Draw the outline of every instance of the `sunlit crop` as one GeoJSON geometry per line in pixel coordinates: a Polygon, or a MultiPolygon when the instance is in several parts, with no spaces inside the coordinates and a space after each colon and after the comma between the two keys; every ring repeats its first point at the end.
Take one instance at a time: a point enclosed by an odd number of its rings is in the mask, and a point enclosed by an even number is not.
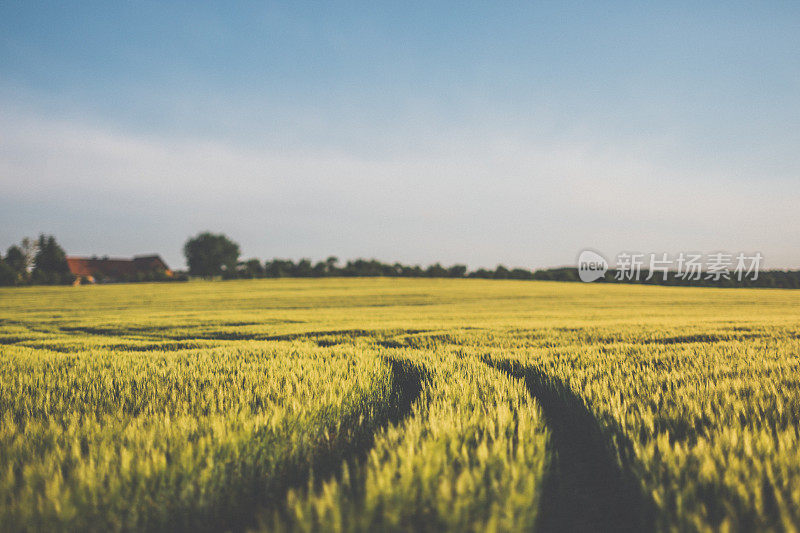
{"type": "Polygon", "coordinates": [[[325,279],[0,289],[0,525],[9,530],[342,530],[514,531],[536,529],[780,530],[800,528],[800,292],[772,290],[733,290],[469,280],[325,279]]]}

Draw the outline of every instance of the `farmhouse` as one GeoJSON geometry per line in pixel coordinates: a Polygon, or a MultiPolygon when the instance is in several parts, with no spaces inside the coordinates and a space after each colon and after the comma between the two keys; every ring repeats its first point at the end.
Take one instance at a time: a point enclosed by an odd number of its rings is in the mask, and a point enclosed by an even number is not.
{"type": "Polygon", "coordinates": [[[87,283],[159,279],[165,277],[172,277],[173,273],[159,255],[147,255],[145,256],[136,256],[132,259],[104,258],[67,257],[67,263],[70,271],[76,278],[75,284],[87,283]]]}

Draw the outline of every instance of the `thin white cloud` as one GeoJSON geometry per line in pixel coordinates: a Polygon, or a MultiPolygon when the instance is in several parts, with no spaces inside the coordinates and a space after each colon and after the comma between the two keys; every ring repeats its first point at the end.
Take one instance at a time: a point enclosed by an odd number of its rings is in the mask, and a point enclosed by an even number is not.
{"type": "MultiPolygon", "coordinates": [[[[702,249],[761,250],[774,266],[797,266],[800,231],[794,222],[799,191],[771,188],[762,181],[749,181],[706,159],[694,167],[681,160],[671,165],[655,145],[581,141],[557,142],[492,133],[488,126],[484,136],[470,135],[435,141],[417,152],[407,149],[367,157],[359,150],[304,148],[281,149],[265,145],[262,150],[213,139],[161,138],[121,133],[88,124],[55,120],[30,113],[0,112],[0,194],[5,200],[4,239],[28,228],[15,228],[13,207],[41,204],[76,209],[114,207],[103,215],[128,220],[142,218],[137,231],[152,234],[153,247],[177,248],[187,231],[218,228],[234,232],[250,255],[320,256],[335,252],[423,262],[465,260],[476,266],[502,263],[536,266],[570,263],[579,249],[588,245],[612,253],[622,250],[669,251],[702,249]]],[[[71,228],[67,214],[47,222],[51,227],[71,228]]],[[[99,221],[111,240],[121,223],[99,221]]],[[[83,250],[102,253],[73,235],[83,250]]]]}

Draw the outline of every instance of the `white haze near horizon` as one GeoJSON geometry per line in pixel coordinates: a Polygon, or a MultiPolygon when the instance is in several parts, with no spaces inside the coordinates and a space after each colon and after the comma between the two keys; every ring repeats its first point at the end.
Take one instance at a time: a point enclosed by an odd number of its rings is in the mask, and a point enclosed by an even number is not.
{"type": "Polygon", "coordinates": [[[473,267],[503,265],[535,268],[572,264],[579,250],[590,246],[612,258],[617,252],[761,251],[767,267],[796,267],[800,263],[794,243],[800,242],[796,211],[799,198],[790,181],[779,187],[765,187],[761,181],[730,177],[733,171],[702,161],[671,161],[668,155],[646,145],[618,147],[590,142],[555,142],[498,135],[476,138],[468,135],[436,140],[417,149],[408,146],[371,155],[338,149],[252,148],[209,139],[144,137],[81,123],[5,112],[1,114],[0,196],[4,217],[0,245],[6,246],[39,232],[54,233],[70,254],[124,256],[155,251],[176,267],[184,264],[180,249],[186,238],[204,229],[225,233],[241,244],[243,257],[324,258],[333,254],[344,260],[360,257],[419,264],[463,262],[473,267]]]}

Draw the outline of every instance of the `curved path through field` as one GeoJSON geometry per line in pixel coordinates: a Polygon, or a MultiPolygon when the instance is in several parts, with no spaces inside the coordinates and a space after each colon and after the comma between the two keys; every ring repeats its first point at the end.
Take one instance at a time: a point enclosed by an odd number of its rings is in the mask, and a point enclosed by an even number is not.
{"type": "Polygon", "coordinates": [[[641,493],[632,477],[621,469],[598,422],[586,407],[584,401],[559,380],[548,375],[535,368],[509,362],[486,362],[511,376],[524,380],[529,392],[540,404],[548,427],[551,432],[552,457],[543,497],[538,527],[540,531],[596,531],[611,532],[652,530],[652,520],[645,497],[641,493]]]}

